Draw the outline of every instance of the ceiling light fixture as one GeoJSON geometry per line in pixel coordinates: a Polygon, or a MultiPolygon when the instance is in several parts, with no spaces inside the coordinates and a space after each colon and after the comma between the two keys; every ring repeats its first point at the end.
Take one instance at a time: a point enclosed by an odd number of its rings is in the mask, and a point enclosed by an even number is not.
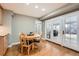
{"type": "Polygon", "coordinates": [[[47,10],[44,8],[40,10],[45,11],[47,10]]]}
{"type": "Polygon", "coordinates": [[[39,8],[38,5],[35,5],[35,8],[39,8]]]}

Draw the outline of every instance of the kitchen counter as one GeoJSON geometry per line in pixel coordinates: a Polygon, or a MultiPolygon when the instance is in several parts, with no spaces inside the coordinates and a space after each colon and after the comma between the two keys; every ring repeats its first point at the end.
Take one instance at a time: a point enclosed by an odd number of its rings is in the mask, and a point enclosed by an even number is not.
{"type": "Polygon", "coordinates": [[[8,34],[9,33],[7,28],[3,26],[0,26],[0,36],[4,36],[8,34]]]}
{"type": "Polygon", "coordinates": [[[0,33],[0,36],[4,36],[9,34],[8,33],[0,33]]]}

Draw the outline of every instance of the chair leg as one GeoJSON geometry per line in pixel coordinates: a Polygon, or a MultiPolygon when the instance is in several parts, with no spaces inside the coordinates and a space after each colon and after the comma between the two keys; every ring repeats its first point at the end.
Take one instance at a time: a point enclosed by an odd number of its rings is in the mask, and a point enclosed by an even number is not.
{"type": "Polygon", "coordinates": [[[32,46],[32,50],[34,50],[34,43],[32,46]]]}
{"type": "Polygon", "coordinates": [[[30,47],[28,47],[28,54],[29,56],[30,48],[30,47]]]}
{"type": "Polygon", "coordinates": [[[23,53],[23,47],[21,47],[21,53],[23,53]]]}

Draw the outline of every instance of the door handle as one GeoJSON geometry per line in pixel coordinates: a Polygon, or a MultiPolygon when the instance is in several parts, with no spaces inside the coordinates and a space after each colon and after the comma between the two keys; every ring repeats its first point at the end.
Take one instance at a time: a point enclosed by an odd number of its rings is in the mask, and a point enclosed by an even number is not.
{"type": "Polygon", "coordinates": [[[64,34],[64,31],[62,31],[62,34],[64,34]]]}

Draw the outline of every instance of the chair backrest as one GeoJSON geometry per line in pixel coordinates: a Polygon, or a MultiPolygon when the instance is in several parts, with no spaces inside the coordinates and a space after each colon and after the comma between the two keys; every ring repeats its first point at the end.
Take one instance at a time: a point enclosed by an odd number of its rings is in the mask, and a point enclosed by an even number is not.
{"type": "MultiPolygon", "coordinates": [[[[21,35],[20,38],[20,43],[22,47],[22,45],[26,46],[31,45],[29,44],[33,41],[27,40],[30,38],[27,38],[27,35],[21,35]]],[[[32,39],[31,37],[30,39],[32,39]]]]}
{"type": "Polygon", "coordinates": [[[20,44],[23,45],[25,44],[25,36],[27,36],[23,33],[21,33],[20,36],[20,44]]]}

